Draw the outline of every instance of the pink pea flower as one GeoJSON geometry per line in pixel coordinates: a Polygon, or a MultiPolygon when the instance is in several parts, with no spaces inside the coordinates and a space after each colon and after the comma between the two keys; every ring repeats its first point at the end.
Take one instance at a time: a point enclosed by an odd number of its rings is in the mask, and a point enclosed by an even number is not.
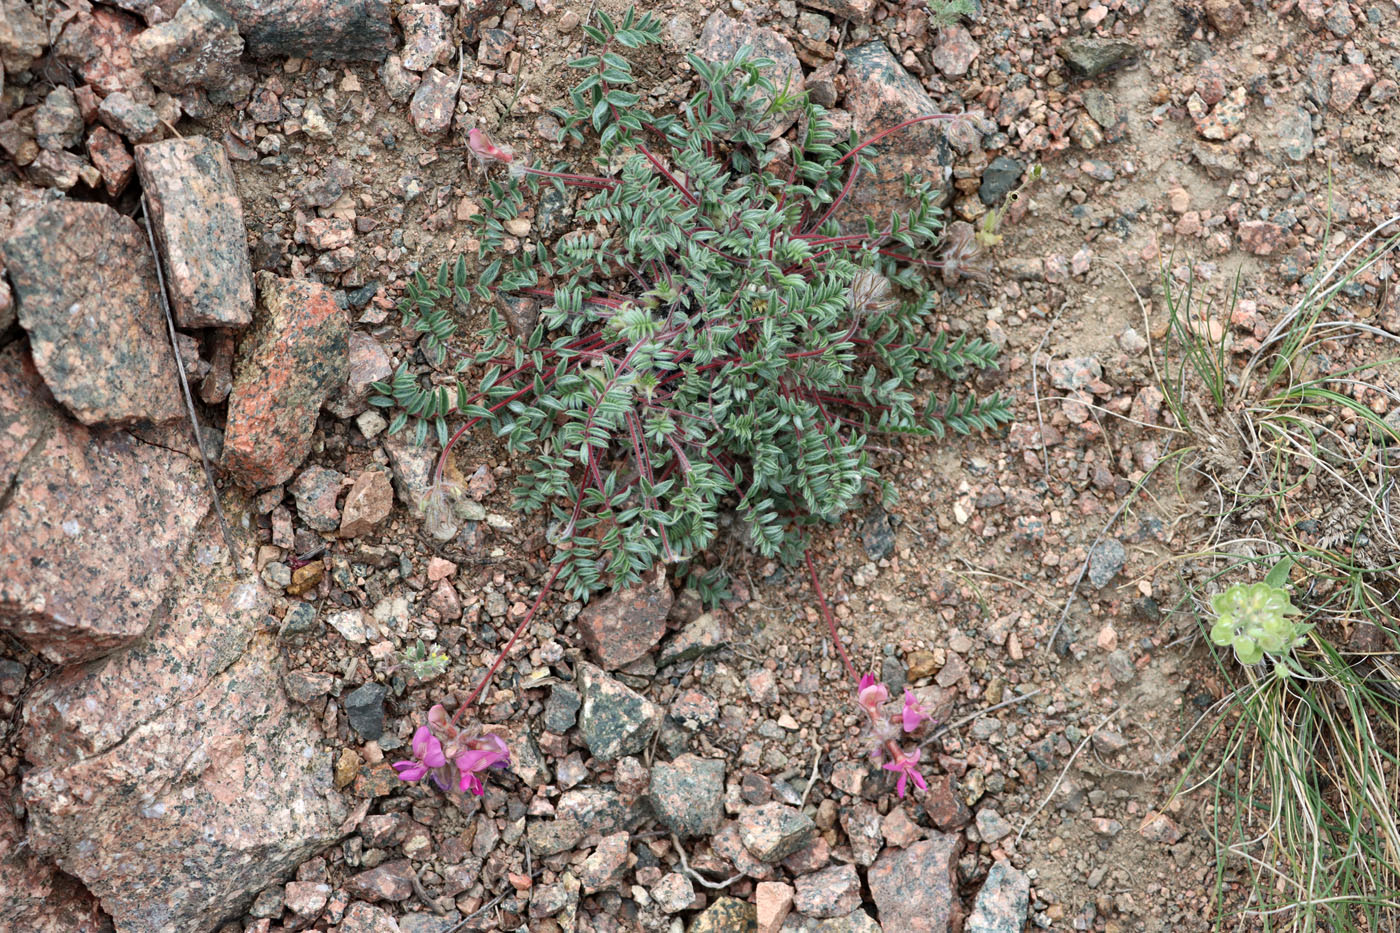
{"type": "Polygon", "coordinates": [[[881,682],[877,681],[874,674],[868,673],[860,679],[857,696],[858,703],[872,714],[876,715],[878,710],[889,698],[888,688],[881,682]]]}
{"type": "Polygon", "coordinates": [[[899,774],[897,782],[897,793],[902,800],[906,795],[908,781],[911,779],[920,790],[927,790],[926,781],[916,768],[922,752],[917,748],[907,753],[901,751],[889,762],[883,766],[885,770],[895,771],[899,774]]]}
{"type": "Polygon", "coordinates": [[[484,164],[490,162],[511,163],[514,159],[514,152],[507,146],[503,146],[495,144],[486,132],[477,127],[473,127],[467,133],[467,147],[478,160],[484,164]]]}
{"type": "Polygon", "coordinates": [[[509,763],[509,750],[505,742],[498,736],[488,733],[472,741],[470,747],[462,751],[455,757],[454,762],[460,774],[459,790],[479,796],[484,795],[484,787],[478,773],[489,768],[506,768],[509,763]]]}
{"type": "Polygon", "coordinates": [[[904,702],[901,714],[902,726],[905,733],[913,733],[921,723],[931,719],[916,696],[906,687],[904,693],[904,702]]]}
{"type": "Polygon", "coordinates": [[[430,728],[425,725],[416,729],[411,745],[412,759],[395,762],[391,765],[402,781],[415,782],[422,779],[431,770],[445,766],[446,759],[441,743],[432,733],[430,728]]]}

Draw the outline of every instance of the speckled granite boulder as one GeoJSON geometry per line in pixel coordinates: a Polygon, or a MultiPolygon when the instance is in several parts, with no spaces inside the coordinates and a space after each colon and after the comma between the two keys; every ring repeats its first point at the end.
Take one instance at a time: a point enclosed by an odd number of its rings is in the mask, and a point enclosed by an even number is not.
{"type": "MultiPolygon", "coordinates": [[[[904,128],[863,151],[872,171],[863,171],[837,218],[846,228],[855,225],[862,229],[867,215],[882,224],[892,211],[910,209],[914,204],[904,193],[904,173],[920,174],[938,190],[945,188],[952,157],[944,122],[932,121],[904,128]]],[[[847,51],[846,76],[849,84],[844,103],[852,115],[854,131],[862,140],[910,119],[939,112],[918,79],[907,72],[882,41],[874,41],[847,51]]]]}
{"type": "MultiPolygon", "coordinates": [[[[30,933],[110,933],[111,924],[102,913],[97,901],[80,883],[58,871],[51,863],[35,854],[24,845],[24,829],[8,807],[0,808],[0,929],[30,933]]],[[[0,784],[0,799],[12,800],[13,791],[8,781],[0,784]]]]}
{"type": "MultiPolygon", "coordinates": [[[[136,728],[197,693],[242,656],[257,625],[264,620],[271,607],[271,594],[256,580],[229,580],[225,574],[212,574],[198,564],[198,555],[191,555],[182,562],[181,575],[188,581],[169,606],[160,608],[147,631],[136,643],[107,657],[96,667],[69,666],[41,683],[24,703],[22,739],[28,761],[42,767],[61,766],[108,751],[136,728]]],[[[218,536],[211,521],[206,521],[203,536],[218,536]]]]}
{"type": "Polygon", "coordinates": [[[15,289],[19,322],[29,334],[34,363],[56,398],[85,425],[127,424],[142,420],[162,422],[185,416],[176,367],[160,302],[154,261],[144,232],[130,219],[104,204],[63,200],[52,202],[22,215],[3,246],[8,272],[15,289]]]}
{"type": "Polygon", "coordinates": [[[241,339],[230,397],[224,447],[224,465],[242,486],[266,488],[288,481],[309,451],[319,408],[330,392],[345,384],[348,367],[348,319],[326,287],[308,280],[289,280],[262,271],[257,275],[260,309],[253,328],[241,339]]]}
{"type": "Polygon", "coordinates": [[[151,210],[152,226],[164,259],[175,317],[181,328],[241,327],[251,323],[253,308],[253,283],[242,207],[223,145],[207,137],[190,136],[135,147],[136,167],[151,210]]]}
{"type": "Polygon", "coordinates": [[[140,442],[125,431],[92,431],[62,416],[18,342],[0,352],[0,488],[10,489],[9,503],[0,513],[0,627],[52,661],[62,663],[93,659],[132,642],[144,632],[173,581],[172,561],[189,543],[193,529],[211,502],[198,463],[180,453],[140,442]]]}
{"type": "Polygon", "coordinates": [[[388,0],[225,0],[225,6],[244,36],[247,54],[256,59],[302,56],[319,59],[380,61],[394,49],[395,41],[388,0]]]}
{"type": "MultiPolygon", "coordinates": [[[[776,30],[734,20],[716,9],[706,21],[695,50],[696,54],[707,62],[716,63],[729,61],[744,46],[750,46],[754,57],[770,58],[776,64],[765,72],[779,93],[787,88],[789,94],[800,95],[805,86],[803,70],[791,43],[776,30]]],[[[771,138],[776,138],[798,119],[798,111],[791,110],[786,112],[769,116],[761,125],[771,138]]]]}
{"type": "MultiPolygon", "coordinates": [[[[345,804],[331,786],[332,754],[301,709],[291,705],[280,686],[278,649],[273,634],[260,631],[223,671],[173,704],[133,726],[114,747],[75,761],[38,768],[26,775],[22,789],[29,816],[28,837],[31,847],[83,882],[96,895],[119,929],[150,933],[204,933],[241,914],[258,891],[283,878],[310,855],[341,838],[351,827],[345,804]]],[[[94,690],[109,674],[101,668],[90,673],[94,690]]]]}
{"type": "Polygon", "coordinates": [[[154,85],[176,93],[195,87],[210,89],[224,88],[233,80],[244,45],[236,24],[217,0],[185,0],[171,20],[152,27],[139,34],[132,43],[131,54],[133,63],[154,85]]]}

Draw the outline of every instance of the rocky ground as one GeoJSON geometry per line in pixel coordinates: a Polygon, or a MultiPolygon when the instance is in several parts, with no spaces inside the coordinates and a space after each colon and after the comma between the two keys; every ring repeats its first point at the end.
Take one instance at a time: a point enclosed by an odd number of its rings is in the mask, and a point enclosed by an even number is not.
{"type": "MultiPolygon", "coordinates": [[[[481,719],[511,742],[513,762],[477,799],[399,783],[390,768],[431,702],[469,690],[537,595],[550,553],[539,526],[510,509],[515,461],[488,436],[467,438],[455,463],[471,494],[470,522],[445,546],[424,535],[417,513],[434,453],[388,435],[367,388],[403,360],[427,368],[394,308],[410,273],[475,248],[466,225],[482,183],[462,150],[470,126],[546,159],[568,158],[555,117],[591,6],[567,0],[308,0],[295,6],[266,0],[0,0],[0,256],[0,794],[0,929],[34,931],[673,931],[1184,931],[1210,929],[1217,909],[1206,797],[1164,802],[1188,750],[1181,737],[1221,692],[1165,559],[1200,542],[1204,506],[1167,478],[1119,514],[1132,488],[1170,447],[1151,352],[1167,329],[1158,269],[1181,278],[1193,258],[1197,288],[1219,301],[1242,272],[1240,304],[1210,323],[1247,351],[1296,297],[1312,265],[1400,209],[1396,91],[1400,3],[1333,0],[1006,0],[952,25],[933,26],[925,4],[861,0],[658,6],[667,47],[642,57],[642,87],[658,109],[690,95],[687,50],[711,57],[751,42],[860,134],[933,110],[977,115],[894,151],[927,173],[946,170],[950,214],[974,222],[1041,163],[1045,176],[1013,206],[986,276],[957,281],[940,308],[951,329],[990,335],[1005,351],[993,384],[1014,399],[1017,421],[1004,435],[882,450],[879,460],[903,496],[819,537],[814,554],[858,662],[919,695],[942,722],[924,746],[930,787],[902,800],[852,741],[860,718],[802,575],[726,545],[736,597],[714,612],[664,578],[587,606],[551,598],[486,697],[481,719]],[[230,528],[232,558],[192,439],[157,273],[166,275],[178,343],[230,528]],[[451,660],[425,683],[403,660],[418,641],[451,660]],[[139,196],[145,195],[160,266],[149,247],[139,196]]],[[[1400,333],[1400,302],[1386,267],[1352,287],[1340,311],[1400,333]]],[[[566,232],[574,203],[551,195],[510,227],[510,250],[566,232]]]]}

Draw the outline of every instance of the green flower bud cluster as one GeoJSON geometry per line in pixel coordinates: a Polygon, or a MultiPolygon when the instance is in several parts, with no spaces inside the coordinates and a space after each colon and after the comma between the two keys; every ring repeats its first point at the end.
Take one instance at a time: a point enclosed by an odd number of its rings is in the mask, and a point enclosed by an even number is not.
{"type": "Polygon", "coordinates": [[[1232,647],[1239,663],[1252,666],[1262,660],[1265,654],[1282,655],[1293,645],[1301,633],[1301,626],[1290,617],[1301,612],[1291,602],[1288,593],[1282,588],[1267,582],[1237,584],[1211,598],[1211,606],[1218,617],[1210,632],[1211,639],[1216,645],[1232,647]]]}

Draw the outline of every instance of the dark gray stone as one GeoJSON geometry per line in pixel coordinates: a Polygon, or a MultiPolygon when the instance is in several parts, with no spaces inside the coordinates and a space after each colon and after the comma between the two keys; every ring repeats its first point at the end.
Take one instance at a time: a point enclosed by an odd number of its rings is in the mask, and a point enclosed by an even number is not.
{"type": "Polygon", "coordinates": [[[1123,545],[1117,538],[1105,538],[1090,553],[1087,575],[1091,584],[1097,587],[1104,587],[1123,569],[1126,559],[1126,553],[1123,545]]]}
{"type": "Polygon", "coordinates": [[[709,836],[717,832],[723,819],[725,765],[721,760],[700,758],[693,755],[682,755],[673,762],[655,764],[651,770],[650,799],[658,819],[681,837],[709,836]]]}
{"type": "Polygon", "coordinates": [[[384,702],[388,692],[387,687],[377,683],[366,683],[345,697],[345,709],[350,724],[360,736],[367,740],[378,740],[383,733],[385,716],[384,702]]]}
{"type": "Polygon", "coordinates": [[[544,713],[544,724],[547,731],[557,734],[563,734],[575,725],[582,700],[578,691],[566,684],[557,684],[552,688],[544,713]]]}
{"type": "Polygon", "coordinates": [[[584,740],[595,757],[606,761],[642,752],[660,725],[662,713],[659,707],[596,667],[582,662],[578,667],[578,680],[582,697],[580,727],[584,740]]]}
{"type": "Polygon", "coordinates": [[[1018,160],[1005,156],[999,156],[991,162],[983,172],[978,196],[984,204],[993,208],[1001,204],[1018,183],[1024,170],[1024,165],[1018,160]]]}

